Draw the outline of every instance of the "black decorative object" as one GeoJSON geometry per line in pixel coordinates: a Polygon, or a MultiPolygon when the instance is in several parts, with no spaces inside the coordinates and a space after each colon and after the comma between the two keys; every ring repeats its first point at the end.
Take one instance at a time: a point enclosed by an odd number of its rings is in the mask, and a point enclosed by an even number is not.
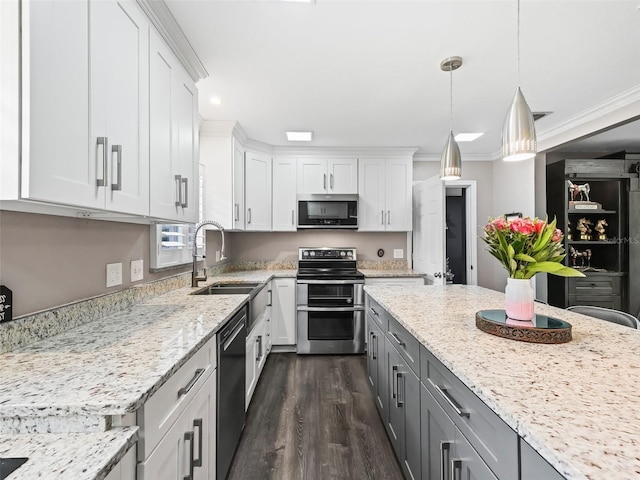
{"type": "Polygon", "coordinates": [[[12,321],[12,292],[9,288],[4,285],[0,285],[0,322],[12,321]]]}
{"type": "Polygon", "coordinates": [[[383,249],[379,249],[377,252],[378,257],[383,257],[385,252],[384,251],[383,249]]]}

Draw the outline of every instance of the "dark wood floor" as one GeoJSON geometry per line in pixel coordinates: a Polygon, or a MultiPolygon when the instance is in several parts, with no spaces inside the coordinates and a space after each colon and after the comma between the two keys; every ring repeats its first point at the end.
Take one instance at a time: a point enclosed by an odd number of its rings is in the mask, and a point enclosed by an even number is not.
{"type": "Polygon", "coordinates": [[[363,480],[368,479],[385,480],[404,479],[375,406],[373,397],[368,387],[366,373],[366,358],[362,356],[299,356],[295,354],[279,353],[269,356],[249,409],[244,431],[228,476],[230,480],[258,480],[266,479],[289,480],[363,480]]]}

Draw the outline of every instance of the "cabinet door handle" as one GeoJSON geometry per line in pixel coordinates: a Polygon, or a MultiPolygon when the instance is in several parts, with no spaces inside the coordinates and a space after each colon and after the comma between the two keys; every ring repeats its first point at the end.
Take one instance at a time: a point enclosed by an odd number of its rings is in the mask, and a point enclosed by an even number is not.
{"type": "Polygon", "coordinates": [[[268,302],[267,306],[272,306],[273,301],[272,300],[272,289],[268,290],[268,302]]]}
{"type": "Polygon", "coordinates": [[[326,190],[327,188],[327,175],[325,174],[323,174],[323,189],[326,190]]]}
{"type": "Polygon", "coordinates": [[[108,151],[108,137],[97,137],[96,156],[96,170],[99,171],[97,167],[98,163],[98,146],[102,145],[102,178],[98,178],[96,173],[96,186],[101,187],[106,186],[107,173],[108,151]]]}
{"type": "Polygon", "coordinates": [[[373,315],[377,317],[380,315],[375,310],[373,307],[369,307],[369,309],[372,314],[373,315]]]}
{"type": "Polygon", "coordinates": [[[193,474],[194,466],[193,462],[194,454],[194,431],[189,431],[184,433],[184,438],[185,442],[188,441],[190,442],[189,470],[189,474],[183,477],[183,480],[193,480],[193,474]]]}
{"type": "Polygon", "coordinates": [[[182,178],[181,182],[184,186],[184,201],[181,202],[181,207],[186,208],[188,208],[188,178],[184,177],[186,178],[182,178]]]}
{"type": "Polygon", "coordinates": [[[377,359],[377,341],[378,337],[372,331],[372,359],[375,360],[377,359]]]}
{"type": "Polygon", "coordinates": [[[431,379],[428,379],[429,382],[433,387],[437,391],[444,397],[447,402],[454,410],[459,416],[464,417],[470,417],[470,413],[463,410],[455,400],[451,397],[446,388],[443,388],[434,383],[431,379]]]}
{"type": "Polygon", "coordinates": [[[257,337],[255,341],[258,346],[258,349],[256,351],[256,356],[255,361],[259,361],[260,359],[260,355],[259,350],[260,338],[262,337],[257,337]]]}
{"type": "Polygon", "coordinates": [[[387,210],[387,225],[390,225],[391,221],[390,223],[390,210],[387,210]]]}
{"type": "Polygon", "coordinates": [[[381,210],[381,225],[384,225],[385,221],[384,210],[381,210]]]}
{"type": "Polygon", "coordinates": [[[251,208],[248,208],[247,213],[247,223],[250,224],[251,222],[251,208]]]}
{"type": "Polygon", "coordinates": [[[174,205],[179,208],[182,204],[181,199],[182,191],[181,186],[182,176],[180,175],[176,175],[175,174],[174,179],[176,183],[176,199],[174,205]]]}
{"type": "Polygon", "coordinates": [[[234,221],[239,221],[239,203],[236,203],[235,206],[235,216],[234,221]]]}
{"type": "Polygon", "coordinates": [[[186,394],[192,389],[194,385],[202,375],[206,369],[202,368],[198,368],[194,373],[193,377],[190,380],[185,386],[180,388],[178,391],[178,397],[179,397],[186,394]]]}
{"type": "Polygon", "coordinates": [[[406,345],[404,341],[394,332],[389,332],[392,337],[398,344],[399,345],[403,347],[406,345]]]}
{"type": "Polygon", "coordinates": [[[296,211],[292,210],[291,217],[291,224],[294,225],[295,225],[295,212],[296,211]]]}
{"type": "Polygon", "coordinates": [[[392,398],[396,400],[396,405],[397,407],[397,376],[398,366],[392,366],[392,374],[393,378],[392,387],[392,398]]]}
{"type": "Polygon", "coordinates": [[[447,475],[447,469],[449,465],[449,461],[451,444],[450,442],[440,442],[440,480],[449,480],[450,475],[447,475]],[[446,453],[446,458],[444,457],[446,453]]]}
{"type": "Polygon", "coordinates": [[[202,467],[203,463],[202,462],[202,456],[203,448],[202,444],[203,436],[203,418],[197,418],[193,420],[194,434],[197,427],[198,429],[198,459],[193,459],[192,463],[194,467],[202,467]]]}
{"type": "Polygon", "coordinates": [[[455,459],[451,460],[451,464],[452,480],[461,480],[462,474],[462,460],[458,460],[455,459]]]}
{"type": "Polygon", "coordinates": [[[404,397],[405,399],[405,380],[404,375],[403,373],[398,371],[396,375],[397,375],[397,399],[396,403],[397,407],[403,407],[405,402],[404,397]],[[400,394],[402,391],[402,400],[400,394]],[[400,382],[401,378],[402,380],[402,384],[400,382]]]}
{"type": "Polygon", "coordinates": [[[330,188],[333,189],[334,187],[334,175],[332,174],[330,174],[330,188]]]}
{"type": "Polygon", "coordinates": [[[112,183],[111,186],[112,191],[120,191],[122,184],[122,145],[113,145],[111,150],[112,154],[116,153],[116,166],[114,170],[117,169],[117,176],[116,174],[117,181],[116,183],[112,183]]]}

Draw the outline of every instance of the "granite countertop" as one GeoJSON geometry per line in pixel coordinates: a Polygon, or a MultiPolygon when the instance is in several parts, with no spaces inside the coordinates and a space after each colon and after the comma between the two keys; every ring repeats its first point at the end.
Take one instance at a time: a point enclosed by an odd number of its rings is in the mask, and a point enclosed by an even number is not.
{"type": "Polygon", "coordinates": [[[397,269],[373,269],[359,268],[358,270],[366,276],[364,277],[373,278],[401,277],[424,277],[424,274],[409,268],[397,269]]]}
{"type": "MultiPolygon", "coordinates": [[[[0,433],[45,432],[81,432],[106,430],[110,427],[108,416],[120,416],[135,411],[176,371],[230,319],[248,299],[248,295],[190,295],[196,288],[184,287],[146,300],[120,311],[0,356],[0,433]]],[[[200,288],[220,281],[265,282],[275,276],[294,277],[296,271],[278,270],[256,270],[211,276],[200,288]]]]}
{"type": "Polygon", "coordinates": [[[27,461],[10,475],[7,480],[32,480],[36,478],[56,480],[102,480],[122,458],[138,439],[138,427],[124,427],[110,430],[106,432],[61,434],[46,433],[38,434],[0,435],[0,457],[9,458],[27,457],[27,461]]]}
{"type": "Polygon", "coordinates": [[[548,345],[528,343],[505,339],[482,332],[475,325],[475,312],[482,309],[504,309],[503,293],[475,286],[450,285],[446,286],[366,286],[365,290],[510,426],[563,475],[570,479],[640,479],[640,390],[637,383],[640,376],[640,331],[542,304],[535,304],[536,312],[568,321],[572,326],[573,341],[564,344],[548,345]]]}

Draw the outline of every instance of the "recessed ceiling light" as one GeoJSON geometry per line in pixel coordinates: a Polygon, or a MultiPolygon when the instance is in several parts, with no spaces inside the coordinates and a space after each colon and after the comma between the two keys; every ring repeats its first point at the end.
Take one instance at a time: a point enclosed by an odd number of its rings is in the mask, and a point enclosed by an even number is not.
{"type": "Polygon", "coordinates": [[[481,132],[479,133],[460,133],[456,135],[454,137],[457,142],[470,142],[475,140],[484,134],[481,132]]]}
{"type": "Polygon", "coordinates": [[[309,131],[288,131],[286,132],[287,136],[288,141],[311,141],[313,138],[313,132],[309,131]]]}
{"type": "Polygon", "coordinates": [[[214,105],[220,105],[222,104],[222,100],[220,97],[214,96],[210,98],[210,102],[214,105]]]}

